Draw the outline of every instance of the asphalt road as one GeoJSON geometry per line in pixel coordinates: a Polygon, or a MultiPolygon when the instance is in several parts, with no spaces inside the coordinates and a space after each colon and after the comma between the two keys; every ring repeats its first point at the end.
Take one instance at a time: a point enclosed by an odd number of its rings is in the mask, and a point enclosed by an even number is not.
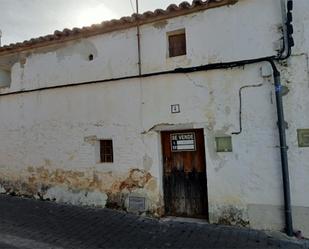
{"type": "Polygon", "coordinates": [[[301,242],[274,238],[260,231],[231,227],[173,221],[163,221],[151,219],[106,209],[100,209],[84,208],[73,206],[20,198],[3,195],[0,195],[0,249],[63,249],[134,248],[152,249],[159,248],[247,248],[284,248],[289,249],[306,248],[301,242]]]}

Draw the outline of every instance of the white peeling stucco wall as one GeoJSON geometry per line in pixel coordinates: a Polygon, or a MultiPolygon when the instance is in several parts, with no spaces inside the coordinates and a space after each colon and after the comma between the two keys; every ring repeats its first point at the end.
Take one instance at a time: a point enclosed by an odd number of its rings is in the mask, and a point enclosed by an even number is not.
{"type": "MultiPolygon", "coordinates": [[[[85,205],[105,206],[126,205],[128,196],[133,195],[146,197],[148,210],[154,215],[161,215],[163,204],[162,169],[160,134],[154,127],[166,127],[170,129],[193,128],[204,128],[205,140],[210,221],[242,225],[266,229],[282,229],[284,225],[282,208],[283,198],[281,170],[273,78],[263,78],[260,69],[268,63],[260,63],[233,69],[159,76],[55,89],[0,97],[0,154],[1,192],[15,191],[20,194],[85,205]],[[233,153],[216,153],[215,148],[215,136],[228,135],[239,129],[239,90],[242,86],[262,84],[259,88],[248,88],[243,91],[243,134],[233,136],[233,153]],[[114,163],[101,165],[98,161],[98,139],[114,139],[114,163]],[[171,104],[180,104],[181,112],[177,114],[170,114],[171,104]]],[[[162,71],[205,64],[247,59],[276,55],[276,44],[280,39],[281,12],[280,1],[257,0],[253,1],[243,0],[234,5],[200,12],[141,27],[142,37],[142,71],[146,73],[162,71]],[[186,28],[188,55],[177,58],[167,58],[167,32],[186,28]]],[[[22,54],[12,69],[12,83],[10,88],[1,89],[2,94],[12,91],[137,75],[137,58],[136,29],[129,29],[80,40],[70,43],[22,54]],[[89,53],[94,55],[94,61],[88,61],[89,53]]],[[[309,200],[306,196],[309,188],[306,180],[309,176],[309,155],[306,148],[299,148],[296,133],[297,128],[309,128],[309,118],[305,113],[308,108],[309,79],[308,75],[309,27],[305,9],[309,7],[305,0],[299,0],[295,10],[296,49],[286,65],[279,65],[284,84],[291,90],[284,98],[286,120],[289,124],[288,136],[292,199],[295,228],[303,230],[305,235],[309,237],[309,200]]]]}

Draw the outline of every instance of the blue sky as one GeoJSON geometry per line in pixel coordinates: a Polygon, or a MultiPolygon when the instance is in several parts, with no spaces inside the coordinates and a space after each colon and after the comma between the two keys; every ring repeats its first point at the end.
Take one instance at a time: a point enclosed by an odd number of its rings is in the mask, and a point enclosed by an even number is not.
{"type": "MultiPolygon", "coordinates": [[[[2,30],[2,45],[21,41],[35,37],[52,33],[54,30],[67,28],[80,27],[102,22],[102,21],[129,15],[133,13],[132,5],[135,7],[135,0],[131,0],[132,6],[129,0],[0,0],[0,30],[2,30]]],[[[165,8],[172,3],[179,4],[183,0],[139,0],[140,12],[151,10],[158,8],[165,8]]]]}

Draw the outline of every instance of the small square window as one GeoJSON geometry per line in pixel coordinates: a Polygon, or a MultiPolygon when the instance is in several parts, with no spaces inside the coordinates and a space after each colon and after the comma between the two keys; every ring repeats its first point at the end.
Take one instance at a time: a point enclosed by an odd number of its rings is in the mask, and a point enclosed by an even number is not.
{"type": "Polygon", "coordinates": [[[224,137],[216,137],[216,146],[217,152],[232,152],[232,140],[231,136],[226,136],[224,137]]]}
{"type": "Polygon", "coordinates": [[[113,157],[113,144],[112,140],[100,140],[100,162],[103,163],[112,163],[114,158],[113,157]]]}
{"type": "Polygon", "coordinates": [[[186,54],[186,36],[184,31],[183,31],[180,33],[172,34],[168,35],[169,51],[169,57],[174,57],[184,55],[186,54]]]}

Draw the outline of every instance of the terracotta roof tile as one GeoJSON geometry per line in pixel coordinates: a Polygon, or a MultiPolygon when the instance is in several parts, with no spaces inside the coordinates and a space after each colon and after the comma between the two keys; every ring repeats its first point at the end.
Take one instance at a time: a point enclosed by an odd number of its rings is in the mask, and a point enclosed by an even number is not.
{"type": "Polygon", "coordinates": [[[235,4],[238,0],[194,0],[191,4],[187,2],[183,2],[178,5],[174,4],[169,5],[166,10],[161,9],[157,9],[154,11],[148,11],[142,14],[134,14],[131,16],[123,17],[119,19],[115,19],[108,21],[103,21],[102,23],[80,28],[66,29],[62,31],[56,30],[53,35],[48,35],[13,44],[5,45],[0,48],[0,55],[17,52],[30,49],[52,45],[61,41],[63,42],[80,38],[109,32],[117,30],[130,28],[140,24],[140,25],[155,22],[161,20],[183,15],[211,8],[219,7],[225,5],[235,4]]]}

